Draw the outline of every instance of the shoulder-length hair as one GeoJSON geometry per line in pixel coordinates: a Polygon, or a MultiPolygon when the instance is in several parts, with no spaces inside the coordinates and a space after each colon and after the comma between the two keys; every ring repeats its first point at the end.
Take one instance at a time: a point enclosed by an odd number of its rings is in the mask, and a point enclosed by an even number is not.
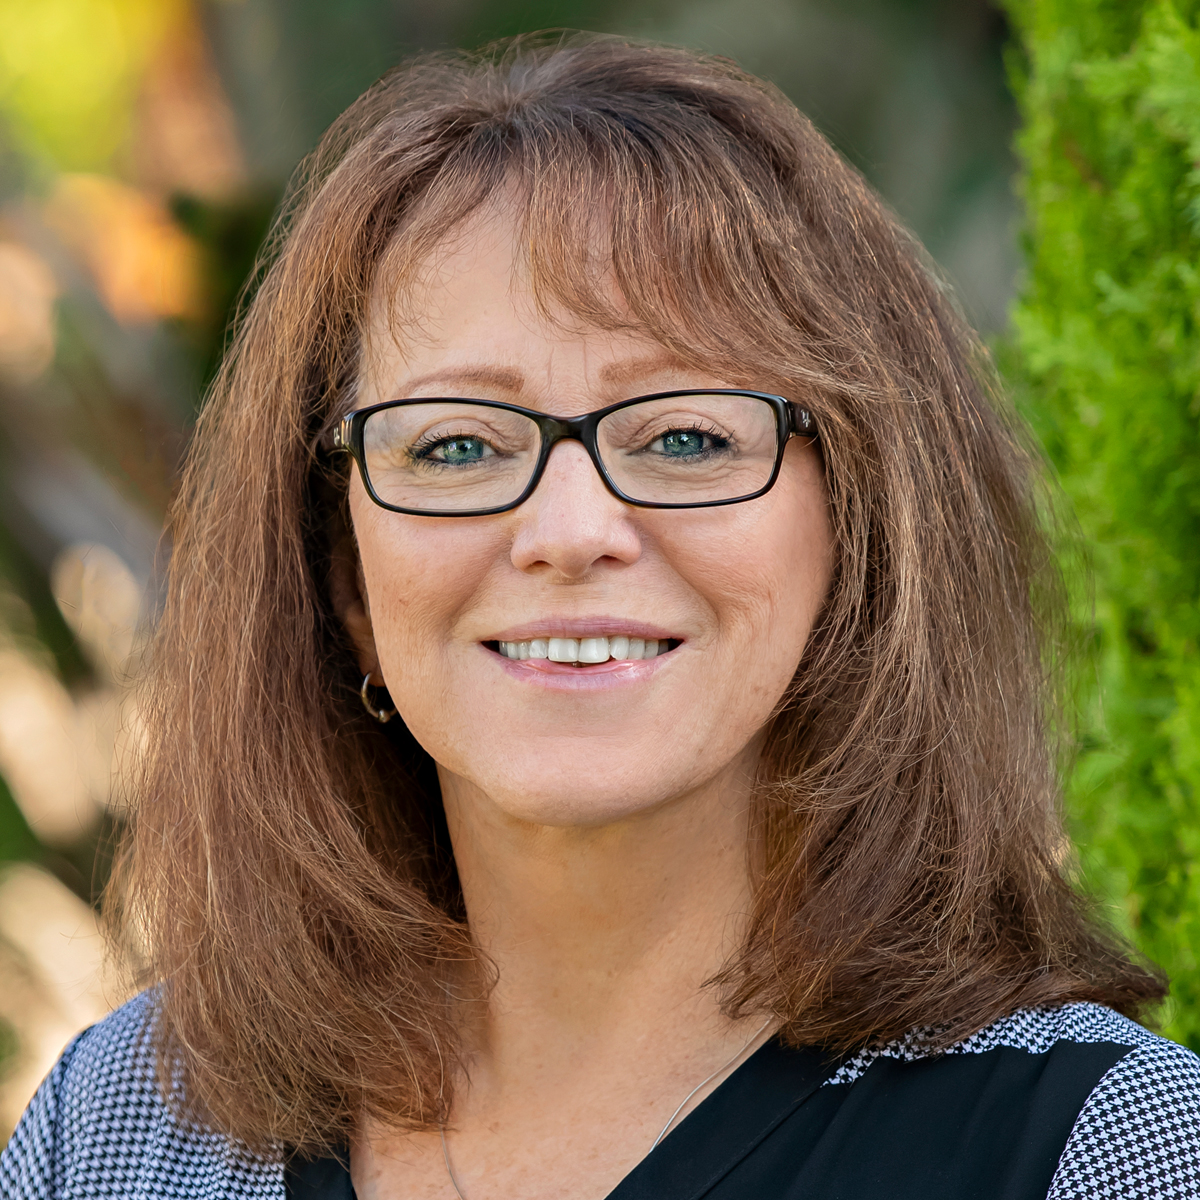
{"type": "Polygon", "coordinates": [[[337,122],[303,170],[278,223],[270,256],[199,422],[171,522],[173,557],[145,695],[146,745],[133,820],[117,873],[115,919],[133,924],[158,993],[159,1063],[194,1112],[249,1143],[313,1147],[344,1141],[360,1112],[419,1129],[444,1117],[463,964],[475,962],[430,761],[405,731],[373,724],[359,703],[355,656],[331,595],[345,576],[347,467],[324,453],[328,431],[354,400],[370,290],[385,269],[404,320],[402,283],[460,222],[502,192],[519,213],[537,295],[600,327],[634,323],[688,363],[800,397],[817,419],[837,555],[833,583],[801,664],[768,732],[758,807],[765,850],[745,944],[714,983],[728,1012],[773,1014],[790,1041],[846,1049],[930,1025],[945,1045],[1019,1007],[1092,999],[1128,1012],[1164,994],[1161,979],[1092,924],[1066,876],[1069,849],[1061,831],[1046,617],[1057,589],[1039,518],[1039,464],[993,381],[986,357],[919,248],[860,177],[781,93],[718,58],[602,37],[511,42],[486,54],[422,56],[383,78],[337,122]],[[616,276],[619,311],[598,275],[616,276]]]}

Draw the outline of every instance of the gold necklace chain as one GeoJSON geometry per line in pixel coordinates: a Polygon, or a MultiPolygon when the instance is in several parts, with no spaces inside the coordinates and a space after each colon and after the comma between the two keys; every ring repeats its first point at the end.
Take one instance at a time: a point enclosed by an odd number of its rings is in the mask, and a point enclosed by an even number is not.
{"type": "MultiPolygon", "coordinates": [[[[730,1059],[692,1089],[674,1111],[650,1148],[650,1153],[659,1145],[670,1130],[681,1112],[695,1095],[720,1075],[731,1068],[770,1025],[769,1018],[730,1059]]],[[[454,1173],[449,1154],[445,1133],[445,1125],[440,1124],[439,1131],[447,1174],[458,1200],[466,1200],[454,1173]]]]}

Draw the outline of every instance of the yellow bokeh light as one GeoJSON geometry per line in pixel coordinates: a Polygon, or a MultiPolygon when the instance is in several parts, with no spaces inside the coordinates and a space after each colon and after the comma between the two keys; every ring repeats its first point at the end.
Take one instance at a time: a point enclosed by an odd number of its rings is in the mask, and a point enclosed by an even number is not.
{"type": "Polygon", "coordinates": [[[180,0],[0,0],[0,106],[25,149],[66,170],[94,170],[106,167],[121,148],[129,126],[129,116],[144,67],[185,9],[180,0]]]}

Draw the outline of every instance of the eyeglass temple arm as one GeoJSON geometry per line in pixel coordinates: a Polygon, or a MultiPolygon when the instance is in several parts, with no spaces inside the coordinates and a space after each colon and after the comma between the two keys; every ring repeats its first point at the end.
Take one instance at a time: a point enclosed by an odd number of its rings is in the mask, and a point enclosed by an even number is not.
{"type": "Polygon", "coordinates": [[[791,432],[797,435],[814,437],[818,435],[816,424],[810,412],[791,402],[789,406],[791,421],[791,432]]]}

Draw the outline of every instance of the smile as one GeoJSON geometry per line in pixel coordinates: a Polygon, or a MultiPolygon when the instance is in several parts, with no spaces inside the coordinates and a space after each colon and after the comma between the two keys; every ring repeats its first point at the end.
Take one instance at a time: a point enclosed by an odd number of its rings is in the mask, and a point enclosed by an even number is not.
{"type": "Polygon", "coordinates": [[[655,658],[670,651],[680,644],[676,639],[649,639],[621,636],[598,636],[594,637],[558,637],[536,638],[524,641],[499,641],[490,644],[505,658],[521,661],[540,660],[583,667],[613,661],[636,661],[655,658]]]}

